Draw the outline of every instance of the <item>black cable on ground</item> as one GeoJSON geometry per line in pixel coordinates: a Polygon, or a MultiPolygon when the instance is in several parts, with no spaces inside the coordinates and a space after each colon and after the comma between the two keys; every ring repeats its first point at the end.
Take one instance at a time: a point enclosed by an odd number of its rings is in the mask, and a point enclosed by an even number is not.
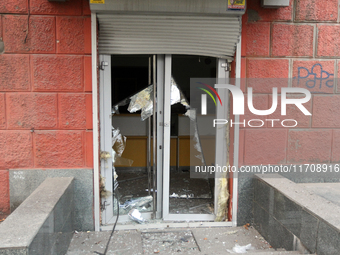
{"type": "Polygon", "coordinates": [[[117,215],[115,223],[113,227],[113,229],[108,240],[104,253],[94,252],[101,255],[106,255],[109,247],[110,242],[112,238],[113,234],[115,230],[115,228],[117,224],[119,216],[119,199],[117,194],[115,191],[115,195],[117,202],[117,215]]]}

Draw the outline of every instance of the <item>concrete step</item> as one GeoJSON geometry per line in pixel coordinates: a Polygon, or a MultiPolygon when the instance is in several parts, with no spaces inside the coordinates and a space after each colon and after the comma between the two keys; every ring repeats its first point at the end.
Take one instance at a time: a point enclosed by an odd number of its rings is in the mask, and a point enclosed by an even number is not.
{"type": "Polygon", "coordinates": [[[250,252],[246,253],[250,255],[252,254],[255,255],[292,255],[303,254],[297,251],[252,251],[250,252]]]}
{"type": "Polygon", "coordinates": [[[340,206],[340,183],[301,183],[303,184],[298,184],[298,185],[306,187],[308,190],[320,196],[338,206],[340,206]]]}

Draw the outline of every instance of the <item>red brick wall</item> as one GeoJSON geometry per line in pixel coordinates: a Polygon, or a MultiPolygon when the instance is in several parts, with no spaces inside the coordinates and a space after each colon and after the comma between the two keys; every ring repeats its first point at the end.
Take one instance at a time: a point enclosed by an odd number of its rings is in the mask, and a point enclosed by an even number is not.
{"type": "MultiPolygon", "coordinates": [[[[260,6],[260,0],[249,0],[247,12],[243,17],[242,38],[242,77],[253,78],[294,78],[289,86],[307,88],[312,92],[312,99],[304,105],[311,112],[313,116],[306,116],[294,106],[288,106],[287,116],[280,116],[280,107],[270,116],[260,117],[246,112],[245,119],[263,119],[267,118],[288,119],[296,119],[299,123],[296,128],[283,128],[279,126],[271,129],[268,124],[261,128],[241,128],[240,135],[240,164],[244,165],[294,163],[340,163],[340,120],[339,116],[340,102],[340,89],[337,89],[334,81],[339,75],[340,39],[340,27],[338,13],[338,0],[321,1],[307,0],[291,0],[290,7],[274,9],[265,9],[260,6]],[[310,88],[306,87],[306,80],[313,80],[314,74],[317,78],[331,76],[314,86],[309,82],[310,88]],[[300,77],[309,75],[307,78],[298,83],[299,70],[300,77]]],[[[271,83],[265,84],[253,82],[251,86],[254,93],[254,107],[260,109],[269,109],[272,102],[272,87],[288,86],[284,82],[276,84],[271,83]]],[[[249,81],[246,86],[250,86],[249,81]]]]}
{"type": "Polygon", "coordinates": [[[0,34],[5,44],[5,54],[0,55],[0,214],[9,214],[9,196],[8,169],[83,168],[89,168],[93,167],[92,154],[92,110],[91,53],[90,12],[88,0],[72,0],[64,3],[52,2],[45,0],[9,0],[0,2],[0,34]]]}

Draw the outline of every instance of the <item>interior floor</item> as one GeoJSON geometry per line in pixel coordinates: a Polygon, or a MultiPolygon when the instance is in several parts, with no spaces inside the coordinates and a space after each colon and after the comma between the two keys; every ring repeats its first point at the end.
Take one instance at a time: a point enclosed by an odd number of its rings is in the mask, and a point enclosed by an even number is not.
{"type": "Polygon", "coordinates": [[[214,212],[213,184],[211,180],[205,179],[190,178],[190,172],[172,171],[170,174],[170,189],[169,212],[172,214],[213,214],[214,212]],[[178,199],[176,195],[180,196],[178,199]],[[176,197],[172,197],[173,194],[176,197]]]}
{"type": "MultiPolygon", "coordinates": [[[[170,178],[170,187],[169,212],[172,214],[214,214],[214,205],[213,190],[214,180],[190,178],[190,172],[176,171],[171,171],[170,178]]],[[[137,208],[140,212],[152,212],[152,199],[151,201],[147,199],[149,195],[148,188],[148,177],[146,172],[138,171],[134,172],[121,170],[122,171],[117,170],[119,187],[118,185],[118,191],[120,195],[120,214],[123,215],[128,213],[132,208],[129,204],[137,199],[145,198],[145,203],[142,202],[137,208]]]]}

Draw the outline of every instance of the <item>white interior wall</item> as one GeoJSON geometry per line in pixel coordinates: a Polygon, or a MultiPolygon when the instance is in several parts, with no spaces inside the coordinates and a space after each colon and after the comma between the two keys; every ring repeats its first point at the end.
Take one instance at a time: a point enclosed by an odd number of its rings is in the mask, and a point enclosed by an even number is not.
{"type": "MultiPolygon", "coordinates": [[[[147,121],[142,121],[140,115],[133,115],[129,116],[125,115],[114,115],[112,118],[112,124],[114,128],[119,128],[121,132],[124,136],[147,136],[147,121]]],[[[199,128],[199,135],[215,135],[212,132],[213,119],[216,117],[212,115],[207,115],[205,116],[197,116],[197,120],[199,128]]],[[[190,136],[190,121],[188,117],[183,115],[182,117],[180,114],[178,123],[179,123],[178,131],[179,136],[190,136]]]]}
{"type": "Polygon", "coordinates": [[[114,115],[112,118],[112,124],[114,128],[119,128],[121,132],[124,136],[147,136],[147,120],[143,121],[141,120],[141,116],[139,115],[133,115],[129,116],[123,115],[114,115]]]}

